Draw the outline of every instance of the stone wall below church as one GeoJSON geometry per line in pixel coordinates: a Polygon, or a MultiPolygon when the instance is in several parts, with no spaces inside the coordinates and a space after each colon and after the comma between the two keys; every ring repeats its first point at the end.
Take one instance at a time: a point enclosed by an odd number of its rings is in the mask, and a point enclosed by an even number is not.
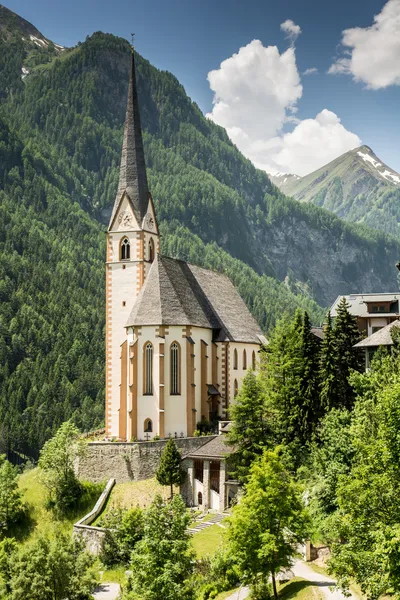
{"type": "MultiPolygon", "coordinates": [[[[89,442],[85,455],[78,460],[75,466],[75,470],[79,479],[98,483],[113,478],[119,483],[131,481],[148,479],[154,477],[163,450],[168,440],[158,440],[160,441],[126,443],[114,442],[89,442]]],[[[196,450],[216,436],[205,436],[203,437],[179,438],[175,440],[178,447],[183,456],[196,450]]]]}

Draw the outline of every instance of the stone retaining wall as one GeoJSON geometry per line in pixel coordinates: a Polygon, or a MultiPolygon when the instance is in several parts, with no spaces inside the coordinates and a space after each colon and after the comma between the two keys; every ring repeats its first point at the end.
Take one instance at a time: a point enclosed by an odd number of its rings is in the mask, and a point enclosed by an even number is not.
{"type": "MultiPolygon", "coordinates": [[[[161,440],[157,441],[125,443],[121,442],[89,442],[85,456],[78,459],[75,466],[75,470],[79,479],[99,483],[114,477],[117,483],[148,479],[154,477],[163,450],[168,440],[161,440]]],[[[179,438],[175,440],[183,456],[196,450],[215,437],[215,435],[201,437],[179,438]]]]}
{"type": "Polygon", "coordinates": [[[115,479],[111,478],[108,482],[104,490],[95,505],[93,509],[76,523],[73,525],[73,535],[81,537],[85,542],[87,551],[97,556],[100,552],[102,540],[105,533],[105,529],[100,527],[95,527],[90,525],[98,516],[101,512],[108,498],[115,483],[115,479]]]}

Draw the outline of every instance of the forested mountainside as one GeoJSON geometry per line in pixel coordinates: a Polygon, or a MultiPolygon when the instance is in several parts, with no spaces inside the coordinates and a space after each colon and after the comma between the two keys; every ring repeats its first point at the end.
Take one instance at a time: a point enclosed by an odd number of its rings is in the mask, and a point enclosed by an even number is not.
{"type": "MultiPolygon", "coordinates": [[[[111,35],[96,33],[74,49],[62,51],[24,41],[17,25],[1,47],[2,74],[7,80],[0,108],[0,172],[1,206],[0,237],[2,293],[0,343],[1,362],[0,397],[0,445],[35,456],[43,441],[70,415],[85,430],[101,425],[103,412],[104,306],[104,225],[115,197],[128,78],[130,44],[111,35]]],[[[313,295],[324,307],[340,292],[397,288],[393,265],[400,253],[400,244],[381,234],[346,224],[326,211],[285,198],[262,172],[257,170],[233,147],[224,130],[206,120],[173,75],[157,70],[138,55],[138,80],[150,184],[163,234],[162,247],[164,253],[227,272],[263,328],[268,331],[284,310],[293,313],[298,306],[308,309],[314,322],[320,322],[324,311],[306,294],[313,295]]]]}
{"type": "Polygon", "coordinates": [[[309,202],[327,209],[348,221],[365,224],[395,236],[400,236],[400,174],[383,163],[374,153],[370,147],[364,145],[348,152],[321,168],[301,178],[291,175],[280,174],[271,178],[281,191],[303,202],[309,202]]]}

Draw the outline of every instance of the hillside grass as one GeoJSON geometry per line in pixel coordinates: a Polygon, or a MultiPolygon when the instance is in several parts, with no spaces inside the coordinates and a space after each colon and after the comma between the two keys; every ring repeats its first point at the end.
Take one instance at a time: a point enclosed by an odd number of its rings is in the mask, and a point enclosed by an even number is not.
{"type": "MultiPolygon", "coordinates": [[[[129,509],[135,507],[148,508],[158,493],[166,501],[170,496],[170,488],[160,485],[155,478],[150,479],[116,484],[113,488],[109,497],[102,511],[92,525],[98,525],[99,523],[110,510],[117,508],[129,509]]],[[[179,491],[176,487],[175,494],[179,491]]]]}
{"type": "Polygon", "coordinates": [[[54,536],[55,531],[60,531],[67,534],[72,534],[73,524],[91,510],[100,495],[102,486],[90,486],[90,490],[86,492],[81,500],[77,509],[69,513],[68,516],[61,518],[56,518],[53,512],[46,509],[47,492],[40,480],[39,469],[36,468],[25,472],[19,477],[18,484],[22,492],[22,498],[29,508],[29,519],[20,526],[15,528],[11,533],[19,542],[24,543],[32,540],[41,535],[54,536]]]}

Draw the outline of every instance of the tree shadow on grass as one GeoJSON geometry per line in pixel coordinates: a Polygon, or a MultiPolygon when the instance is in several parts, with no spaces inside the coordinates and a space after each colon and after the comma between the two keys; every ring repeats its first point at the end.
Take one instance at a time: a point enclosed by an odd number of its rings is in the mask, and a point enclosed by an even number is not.
{"type": "Polygon", "coordinates": [[[327,587],[332,586],[332,582],[320,581],[297,580],[289,583],[281,590],[279,596],[280,600],[290,600],[297,597],[300,592],[305,589],[311,587],[327,587]]]}

